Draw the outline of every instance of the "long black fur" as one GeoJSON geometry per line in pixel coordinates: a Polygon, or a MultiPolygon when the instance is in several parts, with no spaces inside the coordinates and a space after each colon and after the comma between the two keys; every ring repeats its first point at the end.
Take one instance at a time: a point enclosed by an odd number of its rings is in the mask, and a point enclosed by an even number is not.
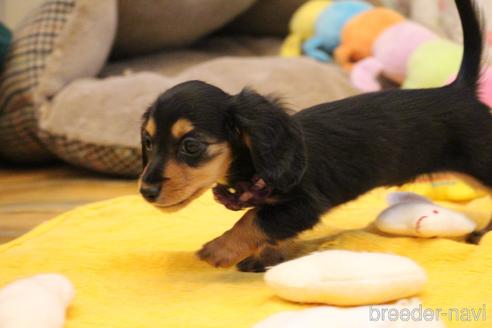
{"type": "Polygon", "coordinates": [[[215,87],[199,81],[191,81],[178,85],[161,96],[147,114],[156,118],[158,130],[164,128],[163,122],[175,116],[188,118],[199,128],[218,139],[230,142],[233,153],[233,160],[226,182],[232,186],[241,181],[250,181],[253,176],[260,176],[273,190],[274,204],[264,204],[257,207],[257,223],[273,242],[293,237],[318,223],[320,216],[334,207],[354,199],[375,187],[404,184],[420,175],[446,171],[454,171],[472,176],[484,185],[492,188],[492,117],[488,107],[478,100],[477,91],[483,43],[483,36],[478,12],[472,0],[456,0],[464,32],[464,54],[458,77],[452,84],[440,88],[408,90],[395,90],[365,94],[312,107],[289,116],[278,103],[251,90],[247,90],[232,96],[215,87]]]}

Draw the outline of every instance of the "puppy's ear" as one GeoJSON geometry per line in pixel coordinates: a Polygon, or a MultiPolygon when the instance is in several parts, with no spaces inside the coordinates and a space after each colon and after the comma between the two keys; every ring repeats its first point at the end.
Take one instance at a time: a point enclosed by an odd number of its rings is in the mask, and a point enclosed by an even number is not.
{"type": "Polygon", "coordinates": [[[282,192],[286,192],[299,183],[303,176],[306,168],[306,158],[302,131],[296,123],[275,100],[264,97],[252,90],[244,89],[242,92],[232,98],[232,106],[231,111],[233,124],[239,131],[245,145],[249,148],[256,174],[266,182],[270,187],[275,188],[282,192]]]}

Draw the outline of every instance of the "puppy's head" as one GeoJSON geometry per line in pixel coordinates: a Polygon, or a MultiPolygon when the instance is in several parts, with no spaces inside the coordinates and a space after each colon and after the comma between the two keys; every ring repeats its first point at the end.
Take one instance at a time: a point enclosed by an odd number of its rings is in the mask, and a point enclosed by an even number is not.
{"type": "Polygon", "coordinates": [[[250,171],[264,179],[266,183],[280,191],[287,191],[300,181],[305,167],[305,160],[302,136],[298,127],[277,103],[247,89],[234,97],[218,88],[199,81],[190,81],[178,85],[166,91],[151,105],[144,115],[141,132],[143,164],[144,168],[140,180],[140,191],[144,198],[158,206],[174,208],[183,207],[219,181],[227,183],[229,175],[234,168],[233,163],[239,152],[246,151],[249,159],[250,171]]]}

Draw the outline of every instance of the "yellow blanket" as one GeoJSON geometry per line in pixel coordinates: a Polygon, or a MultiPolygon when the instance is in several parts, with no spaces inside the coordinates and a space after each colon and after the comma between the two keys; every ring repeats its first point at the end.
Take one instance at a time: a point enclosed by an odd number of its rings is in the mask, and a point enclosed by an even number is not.
{"type": "MultiPolygon", "coordinates": [[[[264,284],[261,274],[239,273],[233,269],[223,270],[212,268],[196,259],[194,253],[203,243],[220,234],[234,223],[241,213],[226,210],[211,199],[211,194],[207,193],[181,212],[166,215],[135,196],[129,196],[90,205],[66,213],[39,227],[21,238],[0,247],[0,286],[18,278],[43,272],[56,272],[66,275],[75,285],[77,293],[68,313],[67,327],[132,327],[248,327],[275,312],[304,307],[278,299],[264,284]]],[[[446,311],[451,308],[463,309],[487,307],[486,321],[481,317],[470,326],[492,328],[492,234],[488,235],[479,247],[441,238],[428,240],[385,236],[371,232],[371,228],[365,228],[386,205],[384,199],[386,191],[380,189],[334,211],[325,217],[323,225],[302,237],[306,239],[319,238],[309,244],[323,249],[338,248],[342,249],[389,252],[411,257],[427,270],[430,281],[420,296],[426,307],[440,308],[446,311]]],[[[465,205],[453,207],[464,211],[483,225],[489,219],[492,203],[486,198],[479,198],[465,205]]],[[[468,327],[463,316],[446,323],[450,327],[468,327]]]]}

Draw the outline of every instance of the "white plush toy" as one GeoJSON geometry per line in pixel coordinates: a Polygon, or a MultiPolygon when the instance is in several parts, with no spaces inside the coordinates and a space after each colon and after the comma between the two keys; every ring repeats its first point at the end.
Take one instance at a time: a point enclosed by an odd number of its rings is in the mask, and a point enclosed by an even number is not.
{"type": "Polygon", "coordinates": [[[0,290],[0,328],[60,328],[64,326],[66,309],[74,296],[74,290],[73,286],[69,280],[63,276],[58,274],[42,274],[18,280],[11,283],[0,290]]]}
{"type": "Polygon", "coordinates": [[[409,236],[426,237],[424,238],[437,237],[457,237],[464,236],[474,231],[476,227],[476,223],[468,218],[463,214],[437,205],[433,203],[428,199],[413,193],[403,192],[396,192],[388,194],[388,202],[390,207],[384,210],[378,217],[375,222],[375,226],[380,230],[387,233],[409,236]]]}
{"type": "Polygon", "coordinates": [[[271,268],[266,272],[264,278],[266,282],[274,291],[280,297],[291,301],[307,303],[320,303],[343,306],[354,306],[384,303],[416,295],[421,291],[427,280],[426,273],[419,265],[409,258],[400,256],[382,253],[355,252],[342,250],[327,250],[282,263],[271,268]]]}
{"type": "Polygon", "coordinates": [[[299,311],[288,311],[277,313],[256,324],[253,328],[325,328],[329,327],[346,328],[443,328],[444,324],[440,321],[438,316],[434,316],[427,321],[422,318],[423,307],[418,299],[412,299],[410,300],[402,300],[395,304],[365,306],[350,308],[343,308],[327,306],[317,307],[299,311]],[[388,316],[391,310],[391,318],[388,316]]]}

